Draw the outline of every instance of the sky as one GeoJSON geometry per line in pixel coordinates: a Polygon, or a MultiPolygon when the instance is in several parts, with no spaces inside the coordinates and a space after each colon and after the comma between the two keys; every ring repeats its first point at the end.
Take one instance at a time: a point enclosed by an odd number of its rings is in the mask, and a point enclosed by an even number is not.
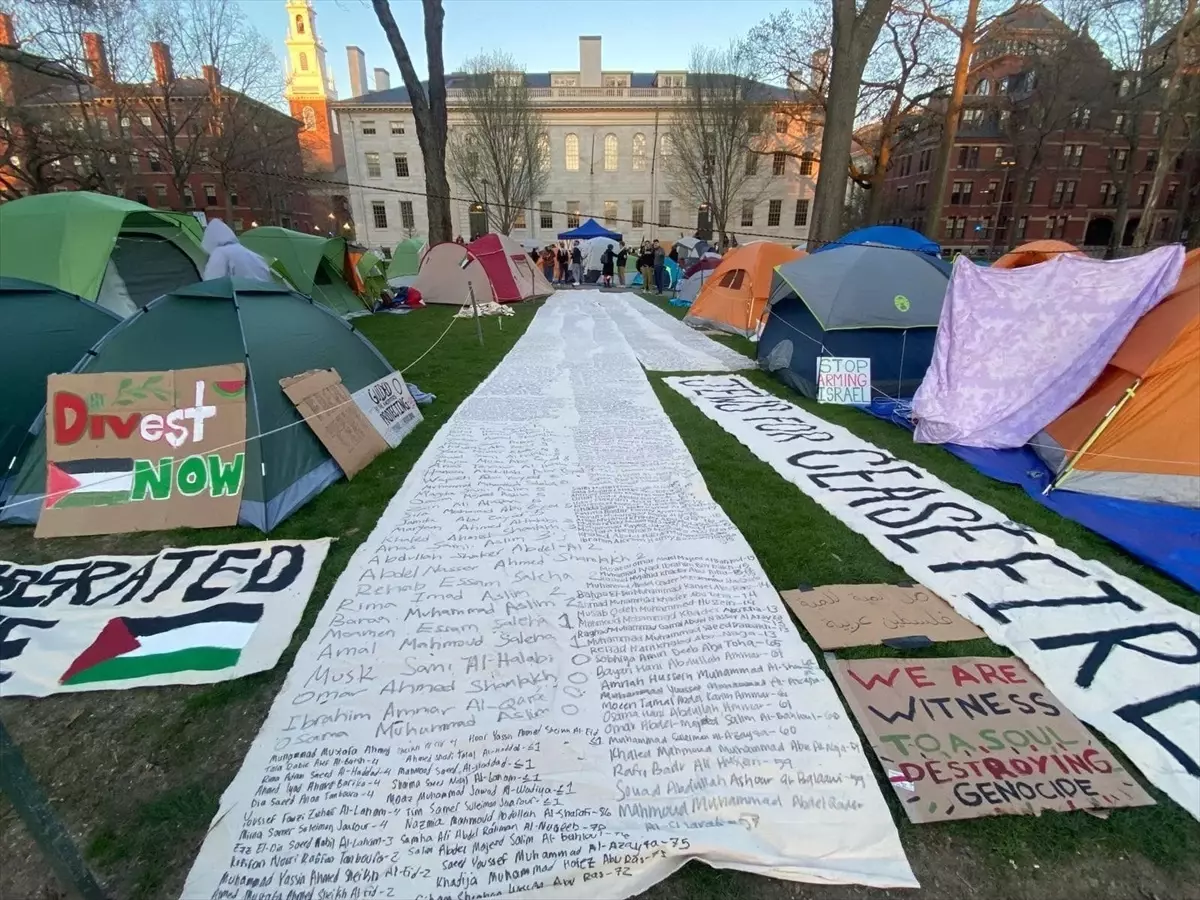
{"type": "MultiPolygon", "coordinates": [[[[578,36],[598,34],[602,37],[602,64],[605,70],[651,71],[687,68],[691,47],[696,43],[715,45],[745,34],[753,25],[777,11],[798,6],[794,0],[570,0],[445,0],[444,55],[447,72],[481,51],[507,50],[527,71],[578,70],[578,36]]],[[[328,67],[332,70],[340,97],[349,97],[349,79],[345,47],[353,44],[364,50],[371,85],[374,67],[388,68],[393,86],[402,86],[398,67],[368,0],[314,0],[317,32],[325,46],[328,67]]],[[[391,7],[420,77],[427,77],[421,5],[417,0],[392,0],[391,7]]],[[[286,18],[283,0],[239,0],[254,26],[275,43],[281,62],[285,59],[286,18]]]]}

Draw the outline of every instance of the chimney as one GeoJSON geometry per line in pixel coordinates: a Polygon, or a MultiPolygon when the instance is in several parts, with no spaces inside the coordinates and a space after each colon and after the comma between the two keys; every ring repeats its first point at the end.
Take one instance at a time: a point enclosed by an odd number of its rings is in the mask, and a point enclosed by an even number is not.
{"type": "Polygon", "coordinates": [[[97,33],[89,32],[82,34],[84,53],[89,75],[97,84],[108,84],[111,80],[103,36],[97,33]]]}
{"type": "Polygon", "coordinates": [[[602,82],[601,75],[601,36],[581,36],[579,40],[580,64],[580,87],[600,87],[602,82]]]}
{"type": "Polygon", "coordinates": [[[150,43],[152,57],[156,81],[160,84],[169,84],[175,80],[169,46],[162,42],[156,41],[150,43]]]}
{"type": "Polygon", "coordinates": [[[347,46],[347,55],[351,86],[351,97],[358,97],[368,92],[368,86],[365,55],[361,49],[356,46],[347,46]]]}
{"type": "Polygon", "coordinates": [[[390,76],[388,70],[381,68],[374,68],[375,91],[385,91],[390,89],[390,76]]]}
{"type": "Polygon", "coordinates": [[[203,78],[208,87],[210,100],[214,103],[218,102],[220,98],[221,76],[218,68],[211,65],[203,65],[202,70],[203,78]]]}
{"type": "Polygon", "coordinates": [[[0,46],[17,47],[18,43],[15,37],[13,22],[10,14],[6,13],[0,12],[0,46]]]}

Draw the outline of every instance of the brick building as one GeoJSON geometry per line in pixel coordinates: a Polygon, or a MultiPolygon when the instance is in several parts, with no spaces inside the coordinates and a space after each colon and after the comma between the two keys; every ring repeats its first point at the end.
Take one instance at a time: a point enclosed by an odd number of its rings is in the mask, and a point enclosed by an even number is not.
{"type": "Polygon", "coordinates": [[[311,231],[313,222],[304,182],[299,120],[223,85],[218,69],[206,65],[200,78],[176,75],[169,47],[159,41],[149,44],[153,75],[147,82],[115,82],[102,36],[92,33],[80,35],[87,73],[77,73],[36,57],[17,48],[11,16],[0,14],[0,77],[0,186],[4,199],[49,191],[85,189],[123,196],[156,208],[198,212],[224,219],[236,230],[269,223],[311,231]]]}
{"type": "MultiPolygon", "coordinates": [[[[1159,154],[1159,112],[1170,65],[1161,61],[1153,80],[1114,70],[1086,29],[1077,33],[1039,4],[1020,4],[994,20],[977,42],[947,179],[941,224],[932,233],[949,255],[959,251],[991,258],[1027,240],[1056,237],[1100,254],[1132,243],[1159,154]]],[[[883,220],[925,231],[931,179],[941,135],[936,107],[925,114],[894,153],[886,180],[883,220]]],[[[1195,239],[1200,231],[1200,152],[1193,120],[1188,128],[1193,134],[1172,145],[1178,150],[1153,211],[1150,244],[1195,239]]],[[[1187,76],[1188,102],[1197,95],[1195,72],[1187,76]]],[[[1170,47],[1176,28],[1156,45],[1160,56],[1170,47]]]]}

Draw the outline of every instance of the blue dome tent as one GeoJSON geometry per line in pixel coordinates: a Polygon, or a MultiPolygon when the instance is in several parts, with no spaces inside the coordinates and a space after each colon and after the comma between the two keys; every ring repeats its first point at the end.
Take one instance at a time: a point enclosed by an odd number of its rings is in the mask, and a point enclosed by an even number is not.
{"type": "Polygon", "coordinates": [[[815,398],[817,357],[822,356],[870,358],[872,388],[880,394],[895,398],[911,397],[923,379],[930,362],[951,268],[947,262],[924,254],[866,245],[836,248],[777,266],[768,303],[768,316],[758,346],[758,365],[805,396],[815,398]]]}
{"type": "Polygon", "coordinates": [[[622,234],[608,230],[596,222],[593,218],[590,218],[577,228],[557,234],[559,240],[582,240],[594,238],[606,238],[618,241],[622,240],[622,234]]]}
{"type": "Polygon", "coordinates": [[[877,225],[854,230],[838,238],[836,242],[821,246],[812,253],[818,253],[849,245],[868,245],[897,248],[915,251],[935,257],[940,257],[941,248],[937,243],[914,230],[905,227],[892,225],[877,225]]]}

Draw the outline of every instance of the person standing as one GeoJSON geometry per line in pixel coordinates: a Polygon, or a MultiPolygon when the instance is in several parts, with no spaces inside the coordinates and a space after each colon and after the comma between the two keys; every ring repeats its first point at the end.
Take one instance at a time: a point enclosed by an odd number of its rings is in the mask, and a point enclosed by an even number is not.
{"type": "Polygon", "coordinates": [[[615,262],[616,266],[616,272],[619,285],[625,286],[625,271],[628,259],[628,249],[622,239],[617,253],[615,262]]]}
{"type": "Polygon", "coordinates": [[[576,285],[583,286],[583,261],[582,252],[578,241],[575,241],[572,247],[570,255],[572,277],[576,285]]]}
{"type": "Polygon", "coordinates": [[[666,255],[658,240],[654,240],[652,247],[652,262],[654,289],[656,294],[661,296],[664,289],[666,280],[665,275],[665,267],[666,255]]]}
{"type": "Polygon", "coordinates": [[[604,251],[601,257],[601,273],[603,285],[607,288],[612,286],[614,264],[616,257],[613,246],[609,244],[604,251]]]}
{"type": "Polygon", "coordinates": [[[555,255],[553,249],[548,246],[542,249],[541,258],[541,264],[544,275],[548,282],[555,283],[555,255]]]}
{"type": "Polygon", "coordinates": [[[642,288],[644,292],[650,292],[653,288],[653,253],[649,242],[643,242],[638,258],[637,263],[639,271],[642,277],[642,288]]]}
{"type": "Polygon", "coordinates": [[[565,244],[560,244],[557,251],[558,275],[557,283],[565,285],[568,280],[568,276],[569,256],[566,249],[565,244]]]}

